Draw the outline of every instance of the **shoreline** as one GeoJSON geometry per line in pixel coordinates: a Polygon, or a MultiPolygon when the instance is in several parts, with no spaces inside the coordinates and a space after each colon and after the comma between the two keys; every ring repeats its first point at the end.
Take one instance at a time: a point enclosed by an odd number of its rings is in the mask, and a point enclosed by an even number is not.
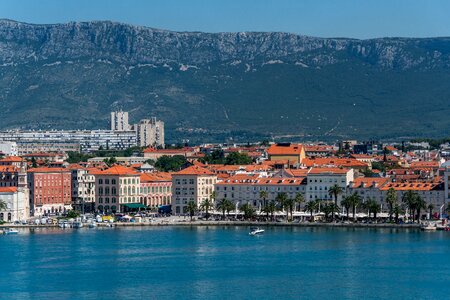
{"type": "MultiPolygon", "coordinates": [[[[146,222],[140,223],[113,223],[115,227],[160,227],[164,226],[185,227],[221,226],[239,226],[272,227],[317,227],[340,228],[370,228],[393,229],[420,229],[421,224],[389,224],[385,223],[381,224],[362,224],[358,223],[354,224],[332,223],[295,223],[273,222],[248,222],[244,221],[240,222],[230,221],[211,221],[207,222],[203,221],[195,221],[191,222],[187,221],[188,222],[158,222],[150,223],[146,222]]],[[[0,229],[5,228],[59,228],[59,226],[51,224],[41,225],[8,225],[4,224],[0,225],[0,229]]],[[[98,223],[97,227],[108,227],[110,223],[98,223]]]]}

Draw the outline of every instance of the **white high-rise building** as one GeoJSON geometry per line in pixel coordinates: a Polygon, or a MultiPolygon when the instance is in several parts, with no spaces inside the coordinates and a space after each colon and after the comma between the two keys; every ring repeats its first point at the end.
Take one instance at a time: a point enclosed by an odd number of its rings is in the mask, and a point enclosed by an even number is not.
{"type": "Polygon", "coordinates": [[[128,119],[128,112],[118,111],[114,112],[111,112],[111,130],[116,131],[127,131],[131,129],[128,119]]]}
{"type": "Polygon", "coordinates": [[[150,119],[143,119],[135,126],[137,134],[138,144],[143,147],[149,146],[153,146],[157,147],[160,146],[164,147],[165,144],[164,139],[164,122],[156,119],[154,116],[150,119]]]}
{"type": "Polygon", "coordinates": [[[17,156],[18,154],[18,147],[16,142],[10,141],[4,141],[0,143],[0,152],[7,156],[17,156]]]}

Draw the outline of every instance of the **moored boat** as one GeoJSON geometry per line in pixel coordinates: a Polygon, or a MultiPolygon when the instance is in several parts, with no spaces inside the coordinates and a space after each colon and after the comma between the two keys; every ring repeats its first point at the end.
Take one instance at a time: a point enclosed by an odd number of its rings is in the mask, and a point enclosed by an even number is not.
{"type": "Polygon", "coordinates": [[[423,231],[436,231],[437,229],[436,225],[431,223],[427,223],[423,225],[422,224],[421,229],[423,231]]]}
{"type": "Polygon", "coordinates": [[[251,228],[251,230],[249,234],[250,235],[259,235],[264,233],[264,229],[261,229],[257,227],[253,227],[255,228],[251,228]]]}
{"type": "Polygon", "coordinates": [[[18,234],[18,230],[11,228],[7,228],[3,229],[3,234],[5,235],[9,235],[18,234]]]}

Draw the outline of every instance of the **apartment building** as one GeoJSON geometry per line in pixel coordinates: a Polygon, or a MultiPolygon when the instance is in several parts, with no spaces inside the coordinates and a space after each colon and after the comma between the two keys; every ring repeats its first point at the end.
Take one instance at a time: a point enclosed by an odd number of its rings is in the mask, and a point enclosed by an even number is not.
{"type": "Polygon", "coordinates": [[[72,204],[74,208],[79,211],[84,213],[91,212],[95,212],[95,176],[91,173],[99,170],[94,168],[95,169],[86,168],[76,164],[72,164],[67,167],[71,170],[72,196],[72,204]]]}
{"type": "Polygon", "coordinates": [[[95,179],[95,207],[96,211],[104,213],[126,212],[130,209],[137,208],[144,208],[140,198],[140,173],[133,169],[118,165],[112,167],[105,170],[92,171],[90,174],[94,175],[95,179]]]}
{"type": "Polygon", "coordinates": [[[212,172],[204,168],[197,166],[191,166],[187,168],[172,174],[172,212],[176,214],[183,214],[187,213],[187,206],[190,201],[193,201],[198,207],[205,199],[209,199],[214,190],[214,186],[217,181],[217,176],[212,172]]]}
{"type": "Polygon", "coordinates": [[[235,203],[235,205],[239,206],[246,203],[250,204],[256,208],[259,209],[271,201],[276,199],[279,193],[286,193],[289,198],[295,198],[299,193],[305,196],[306,186],[306,177],[300,178],[267,178],[256,175],[238,174],[215,184],[216,198],[217,200],[225,198],[235,203]],[[261,191],[265,191],[267,195],[266,199],[261,198],[260,195],[261,191]]]}
{"type": "MultiPolygon", "coordinates": [[[[329,191],[332,186],[336,185],[340,186],[345,193],[347,187],[350,182],[354,180],[354,173],[353,169],[337,168],[311,168],[307,175],[307,179],[306,200],[334,200],[333,196],[329,194],[329,191]]],[[[338,203],[342,200],[343,194],[338,195],[338,203]]]]}
{"type": "Polygon", "coordinates": [[[131,126],[129,125],[128,116],[128,112],[120,111],[114,111],[116,112],[111,112],[111,131],[127,131],[131,130],[131,126]]]}
{"type": "Polygon", "coordinates": [[[140,189],[141,203],[151,208],[157,208],[162,205],[167,205],[171,204],[172,198],[172,177],[170,173],[155,172],[157,173],[142,173],[140,176],[140,189]]]}
{"type": "Polygon", "coordinates": [[[137,124],[135,126],[139,146],[144,147],[148,146],[159,147],[165,147],[164,136],[164,122],[156,119],[154,116],[150,119],[143,119],[137,124]]]}
{"type": "Polygon", "coordinates": [[[71,170],[64,168],[54,168],[42,167],[28,170],[28,180],[30,195],[30,207],[32,215],[39,216],[60,213],[64,213],[72,208],[71,177],[71,170]]]}

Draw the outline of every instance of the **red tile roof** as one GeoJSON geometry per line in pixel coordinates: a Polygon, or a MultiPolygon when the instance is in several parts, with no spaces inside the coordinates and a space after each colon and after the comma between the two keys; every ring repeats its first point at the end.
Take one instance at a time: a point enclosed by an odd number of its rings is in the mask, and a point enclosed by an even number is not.
{"type": "Polygon", "coordinates": [[[301,144],[273,144],[267,149],[267,153],[270,155],[299,155],[301,154],[303,149],[303,145],[301,144]]]}
{"type": "Polygon", "coordinates": [[[186,168],[178,172],[174,173],[174,175],[214,175],[214,173],[205,168],[204,168],[197,166],[194,165],[186,168]]]}
{"type": "Polygon", "coordinates": [[[350,169],[338,168],[311,168],[309,172],[308,171],[308,175],[319,175],[324,174],[322,175],[333,174],[346,174],[349,170],[350,169]]]}
{"type": "Polygon", "coordinates": [[[89,173],[96,175],[104,175],[109,176],[107,175],[114,176],[124,176],[139,175],[140,173],[131,168],[126,167],[119,165],[115,165],[105,170],[94,171],[89,173]]]}
{"type": "Polygon", "coordinates": [[[20,157],[16,156],[8,156],[2,159],[0,159],[0,162],[21,162],[24,160],[20,157]]]}
{"type": "Polygon", "coordinates": [[[13,193],[17,192],[18,188],[16,187],[0,187],[0,193],[13,193]]]}

